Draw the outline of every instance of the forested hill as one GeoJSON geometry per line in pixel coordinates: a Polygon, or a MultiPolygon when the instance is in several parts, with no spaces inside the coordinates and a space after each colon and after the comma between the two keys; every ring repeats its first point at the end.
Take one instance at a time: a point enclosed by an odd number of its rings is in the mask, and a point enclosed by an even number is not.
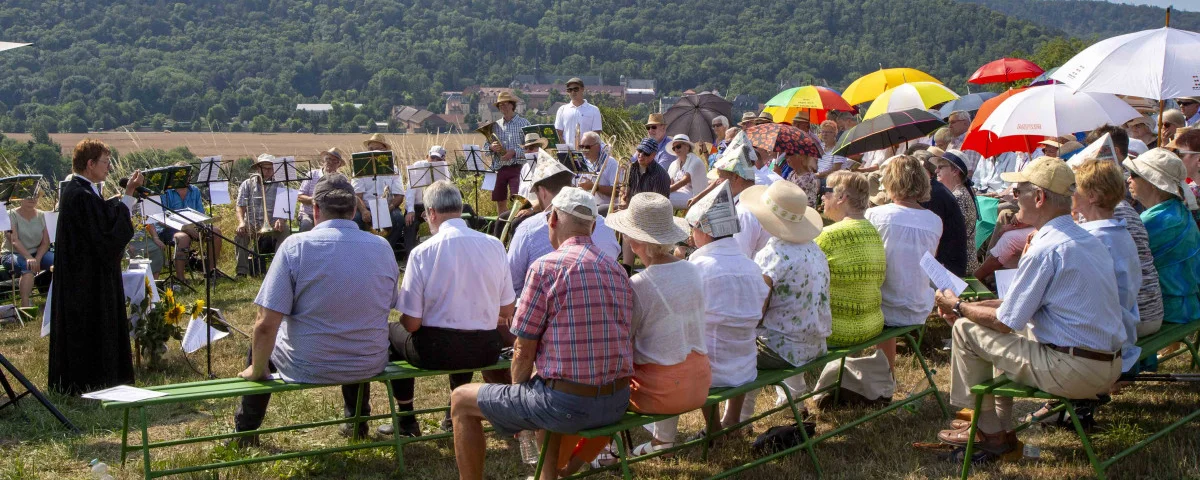
{"type": "MultiPolygon", "coordinates": [[[[1163,27],[1165,19],[1165,9],[1151,6],[1120,4],[1090,0],[960,0],[967,3],[979,4],[1001,13],[1030,21],[1048,28],[1059,29],[1073,36],[1086,39],[1102,39],[1131,32],[1163,27]]],[[[1200,12],[1175,11],[1171,15],[1171,27],[1193,31],[1200,31],[1200,12]]],[[[1200,0],[1179,0],[1181,4],[1200,0]]]]}
{"type": "Polygon", "coordinates": [[[704,85],[730,94],[753,93],[763,99],[776,92],[780,81],[825,84],[842,89],[855,77],[883,66],[912,66],[927,71],[963,91],[965,78],[982,63],[1016,52],[1032,52],[1054,33],[1030,23],[954,0],[701,0],[665,2],[653,0],[455,0],[258,0],[183,2],[140,0],[5,0],[0,3],[0,40],[36,43],[31,47],[0,53],[0,131],[22,131],[34,120],[50,129],[111,128],[157,115],[184,121],[248,119],[263,115],[278,123],[292,116],[295,103],[345,101],[367,104],[363,113],[380,120],[391,104],[434,105],[440,93],[474,84],[507,85],[515,74],[531,73],[536,65],[544,73],[601,75],[611,85],[621,76],[656,79],[661,94],[704,85]]]}

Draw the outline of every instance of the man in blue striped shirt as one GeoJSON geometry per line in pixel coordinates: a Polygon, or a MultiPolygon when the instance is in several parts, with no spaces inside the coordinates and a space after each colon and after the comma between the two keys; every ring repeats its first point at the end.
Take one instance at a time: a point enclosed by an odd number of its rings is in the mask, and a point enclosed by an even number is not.
{"type": "MultiPolygon", "coordinates": [[[[1102,242],[1074,223],[1070,214],[1075,180],[1071,168],[1058,158],[1040,157],[1020,172],[1005,173],[1003,180],[1015,184],[1014,195],[1025,220],[1037,228],[1027,252],[1021,257],[1009,298],[966,304],[948,290],[937,293],[938,312],[953,325],[951,371],[951,405],[973,409],[975,399],[970,387],[993,378],[993,368],[1003,371],[1011,380],[1071,399],[1092,399],[1108,391],[1122,371],[1121,349],[1125,336],[1112,258],[1102,242]]],[[[979,412],[976,445],[988,452],[1000,456],[1019,446],[1012,428],[1012,397],[985,398],[979,412]]],[[[966,445],[970,428],[959,423],[937,435],[943,443],[966,445]]]]}

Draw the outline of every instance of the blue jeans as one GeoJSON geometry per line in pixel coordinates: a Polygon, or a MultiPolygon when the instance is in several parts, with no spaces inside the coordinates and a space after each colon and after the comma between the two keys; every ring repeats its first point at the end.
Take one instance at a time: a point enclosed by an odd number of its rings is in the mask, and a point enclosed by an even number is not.
{"type": "MultiPolygon", "coordinates": [[[[0,261],[11,271],[19,271],[20,274],[31,273],[27,263],[27,259],[21,255],[13,253],[6,253],[0,261]]],[[[53,265],[54,257],[54,252],[47,251],[43,256],[40,262],[40,272],[48,269],[53,265]]]]}
{"type": "Polygon", "coordinates": [[[500,435],[513,435],[522,430],[547,430],[558,433],[574,433],[578,431],[608,425],[616,422],[623,416],[628,406],[630,391],[628,387],[609,395],[602,395],[594,397],[582,397],[561,392],[550,389],[541,378],[536,376],[525,383],[508,385],[486,384],[478,390],[477,402],[481,412],[500,435]]]}

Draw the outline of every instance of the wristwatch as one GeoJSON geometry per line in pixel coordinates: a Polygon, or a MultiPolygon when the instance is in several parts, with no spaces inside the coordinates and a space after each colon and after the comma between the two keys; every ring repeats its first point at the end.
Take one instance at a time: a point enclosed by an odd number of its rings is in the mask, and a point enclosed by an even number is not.
{"type": "Polygon", "coordinates": [[[964,317],[964,315],[960,308],[961,304],[962,304],[962,300],[958,300],[952,309],[953,313],[958,317],[964,317]]]}

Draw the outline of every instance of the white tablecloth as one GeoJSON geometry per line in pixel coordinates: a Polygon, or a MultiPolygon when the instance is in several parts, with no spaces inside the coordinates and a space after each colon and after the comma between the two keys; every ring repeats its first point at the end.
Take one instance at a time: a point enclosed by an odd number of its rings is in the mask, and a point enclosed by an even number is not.
{"type": "MultiPolygon", "coordinates": [[[[154,285],[154,276],[149,266],[149,261],[147,260],[143,263],[131,263],[129,270],[122,272],[122,279],[125,297],[132,303],[139,303],[144,299],[146,290],[145,286],[147,281],[154,285]]],[[[41,336],[46,337],[50,332],[50,325],[53,283],[51,283],[50,292],[47,296],[43,316],[41,336]]],[[[160,301],[160,297],[157,288],[151,288],[152,295],[151,302],[156,303],[160,301]]],[[[130,317],[131,323],[135,323],[136,319],[130,317]]]]}

